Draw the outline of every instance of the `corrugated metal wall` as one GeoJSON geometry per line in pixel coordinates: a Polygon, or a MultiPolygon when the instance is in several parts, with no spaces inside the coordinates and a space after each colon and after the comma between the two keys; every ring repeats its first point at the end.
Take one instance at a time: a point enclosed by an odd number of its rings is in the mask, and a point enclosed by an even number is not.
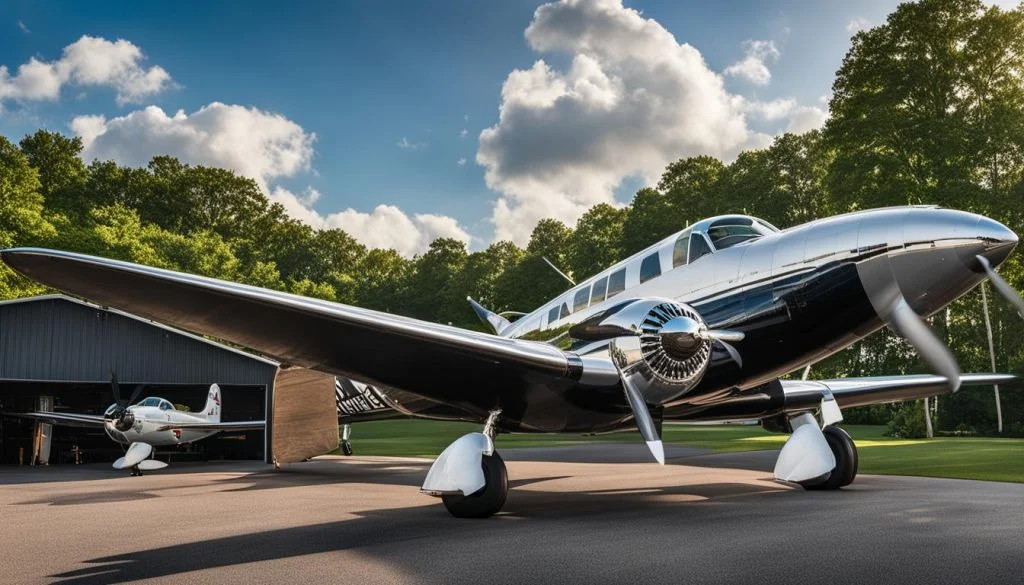
{"type": "Polygon", "coordinates": [[[172,384],[206,384],[261,385],[271,390],[276,370],[276,365],[142,321],[60,297],[45,297],[37,300],[0,304],[0,379],[81,382],[109,382],[111,370],[115,370],[122,383],[172,384]]]}

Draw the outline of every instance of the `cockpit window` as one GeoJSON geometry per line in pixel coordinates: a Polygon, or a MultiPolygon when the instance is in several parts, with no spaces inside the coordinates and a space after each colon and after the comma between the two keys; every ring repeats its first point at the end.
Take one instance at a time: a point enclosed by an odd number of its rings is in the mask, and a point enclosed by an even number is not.
{"type": "Polygon", "coordinates": [[[159,398],[151,397],[146,399],[139,403],[139,406],[148,407],[152,407],[159,406],[161,402],[159,398]]]}
{"type": "Polygon", "coordinates": [[[708,227],[707,234],[716,250],[722,250],[751,239],[762,237],[763,234],[758,231],[753,225],[724,225],[708,227]]]}
{"type": "Polygon", "coordinates": [[[692,263],[704,255],[711,253],[711,250],[702,234],[698,233],[693,233],[690,238],[689,253],[689,263],[692,263]]]}
{"type": "Polygon", "coordinates": [[[548,315],[548,323],[550,324],[559,319],[559,306],[556,305],[549,310],[548,315]]]}
{"type": "Polygon", "coordinates": [[[162,401],[161,401],[159,406],[160,410],[173,410],[173,407],[168,401],[164,400],[162,401]]]}
{"type": "Polygon", "coordinates": [[[687,264],[688,245],[690,233],[690,230],[686,230],[679,235],[674,245],[673,252],[673,268],[674,268],[687,264]]]}

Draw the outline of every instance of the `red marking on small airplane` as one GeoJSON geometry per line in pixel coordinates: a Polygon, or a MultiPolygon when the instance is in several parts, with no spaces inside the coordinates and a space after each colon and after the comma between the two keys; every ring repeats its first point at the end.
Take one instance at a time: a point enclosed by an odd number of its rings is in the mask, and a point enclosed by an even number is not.
{"type": "Polygon", "coordinates": [[[172,429],[173,434],[174,434],[176,439],[180,440],[181,436],[181,429],[172,429]]]}

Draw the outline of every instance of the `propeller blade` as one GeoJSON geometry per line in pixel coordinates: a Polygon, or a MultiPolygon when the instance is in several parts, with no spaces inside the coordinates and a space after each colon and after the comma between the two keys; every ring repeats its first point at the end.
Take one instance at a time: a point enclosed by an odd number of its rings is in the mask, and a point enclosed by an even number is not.
{"type": "Polygon", "coordinates": [[[901,296],[892,306],[888,319],[890,326],[901,336],[913,345],[923,360],[938,374],[946,378],[952,392],[956,392],[960,386],[960,369],[955,358],[949,349],[920,318],[901,296]]]}
{"type": "Polygon", "coordinates": [[[146,386],[145,384],[136,386],[128,401],[128,404],[134,404],[141,392],[146,386]]]}
{"type": "Polygon", "coordinates": [[[741,356],[737,349],[730,344],[723,341],[719,340],[719,344],[723,347],[732,359],[742,369],[743,365],[743,361],[741,356]]]}
{"type": "Polygon", "coordinates": [[[119,388],[116,372],[115,370],[111,370],[111,386],[114,398],[116,403],[123,406],[120,393],[119,388]]]}
{"type": "Polygon", "coordinates": [[[978,254],[977,259],[985,270],[993,286],[999,293],[1013,304],[1021,316],[1024,317],[1024,301],[1016,290],[998,274],[992,266],[988,259],[978,254]]]}
{"type": "Polygon", "coordinates": [[[716,340],[726,342],[736,342],[743,341],[745,337],[745,333],[741,331],[721,330],[708,330],[702,334],[703,336],[711,340],[716,340]]]}
{"type": "Polygon", "coordinates": [[[644,399],[639,391],[630,381],[628,376],[621,376],[626,396],[632,410],[638,428],[649,449],[659,464],[665,465],[664,449],[654,421],[644,399]]]}

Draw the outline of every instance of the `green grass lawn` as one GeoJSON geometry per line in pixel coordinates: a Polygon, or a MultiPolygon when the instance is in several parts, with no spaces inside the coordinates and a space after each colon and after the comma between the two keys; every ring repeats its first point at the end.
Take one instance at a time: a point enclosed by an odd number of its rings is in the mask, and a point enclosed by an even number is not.
{"type": "MultiPolygon", "coordinates": [[[[860,473],[908,475],[1001,481],[1024,483],[1024,439],[980,438],[942,438],[919,440],[895,439],[883,436],[884,426],[844,426],[857,442],[860,455],[860,473]]],[[[418,420],[398,420],[354,424],[352,441],[358,455],[411,456],[434,457],[459,435],[479,430],[479,425],[465,423],[418,420]]],[[[789,436],[765,432],[759,426],[717,425],[713,426],[665,425],[663,435],[664,442],[723,452],[729,452],[779,448],[789,436]]],[[[516,434],[499,436],[498,444],[503,449],[590,443],[600,441],[625,442],[641,442],[638,433],[632,432],[596,436],[516,434]]]]}

